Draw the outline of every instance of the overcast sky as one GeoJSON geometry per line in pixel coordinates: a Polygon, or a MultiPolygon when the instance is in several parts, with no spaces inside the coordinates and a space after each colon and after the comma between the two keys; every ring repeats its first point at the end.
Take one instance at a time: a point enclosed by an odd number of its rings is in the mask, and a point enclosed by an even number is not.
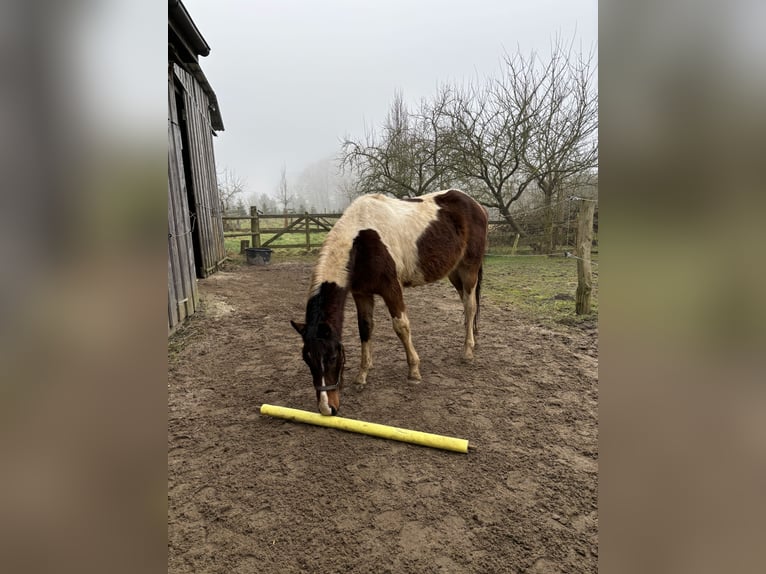
{"type": "Polygon", "coordinates": [[[586,52],[597,45],[598,0],[462,0],[182,0],[212,50],[200,63],[217,95],[226,131],[214,138],[217,168],[229,168],[245,180],[247,193],[275,193],[283,163],[287,166],[288,178],[295,177],[307,166],[339,152],[339,141],[344,135],[361,136],[365,125],[380,125],[396,90],[402,91],[406,102],[414,103],[435,93],[439,83],[485,76],[497,72],[504,51],[547,53],[552,39],[558,34],[568,39],[575,35],[586,52]]]}

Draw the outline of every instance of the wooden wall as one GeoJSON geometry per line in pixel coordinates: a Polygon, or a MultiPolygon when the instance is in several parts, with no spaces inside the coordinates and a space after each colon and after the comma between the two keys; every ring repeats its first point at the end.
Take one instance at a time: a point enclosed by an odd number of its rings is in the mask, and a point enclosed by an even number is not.
{"type": "Polygon", "coordinates": [[[193,76],[177,65],[171,65],[168,76],[168,330],[171,334],[186,318],[197,310],[199,303],[196,278],[208,276],[218,270],[225,258],[223,227],[218,199],[217,182],[208,98],[193,76]]]}
{"type": "Polygon", "coordinates": [[[191,222],[186,191],[186,186],[182,155],[182,141],[177,108],[173,74],[169,72],[168,93],[168,268],[168,333],[172,333],[182,323],[186,317],[194,313],[198,305],[198,297],[196,280],[191,222]]]}
{"type": "Polygon", "coordinates": [[[211,124],[208,97],[194,77],[176,64],[173,71],[183,88],[186,112],[186,124],[189,136],[193,195],[195,205],[191,207],[196,216],[196,230],[200,248],[199,259],[196,263],[199,277],[205,277],[215,272],[226,257],[219,199],[217,187],[217,178],[213,146],[213,130],[211,124]]]}

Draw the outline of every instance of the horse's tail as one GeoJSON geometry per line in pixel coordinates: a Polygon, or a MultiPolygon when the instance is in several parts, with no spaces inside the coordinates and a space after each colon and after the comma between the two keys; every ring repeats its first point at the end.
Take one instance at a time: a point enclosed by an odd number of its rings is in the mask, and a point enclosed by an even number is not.
{"type": "Polygon", "coordinates": [[[475,290],[476,312],[474,318],[474,333],[478,333],[478,324],[480,309],[480,297],[481,287],[483,272],[483,265],[479,266],[477,282],[475,290]]]}

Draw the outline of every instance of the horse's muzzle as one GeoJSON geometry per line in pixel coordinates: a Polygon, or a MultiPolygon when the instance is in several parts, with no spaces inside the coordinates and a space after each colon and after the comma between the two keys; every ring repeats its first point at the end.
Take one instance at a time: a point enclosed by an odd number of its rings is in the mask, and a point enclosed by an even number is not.
{"type": "Polygon", "coordinates": [[[337,404],[332,404],[328,392],[320,392],[317,405],[320,414],[327,416],[333,416],[337,414],[339,407],[338,401],[339,397],[335,396],[332,402],[337,404]]]}
{"type": "Polygon", "coordinates": [[[330,405],[325,405],[320,402],[318,406],[318,411],[319,409],[320,414],[327,416],[333,416],[337,415],[337,409],[330,405]]]}

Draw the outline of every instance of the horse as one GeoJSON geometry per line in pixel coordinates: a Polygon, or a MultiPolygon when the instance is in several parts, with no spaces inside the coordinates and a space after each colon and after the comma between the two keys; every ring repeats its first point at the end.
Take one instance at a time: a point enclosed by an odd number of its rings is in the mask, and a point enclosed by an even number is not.
{"type": "Polygon", "coordinates": [[[458,292],[464,306],[465,332],[463,355],[464,360],[473,360],[478,323],[483,260],[486,248],[488,219],[487,211],[471,197],[455,188],[415,197],[398,199],[381,194],[363,195],[353,201],[327,235],[312,274],[304,323],[289,321],[303,339],[302,355],[311,372],[319,412],[324,415],[335,415],[339,412],[345,355],[341,339],[346,298],[350,292],[355,302],[361,347],[360,369],[354,383],[363,389],[372,364],[372,346],[374,295],[382,297],[391,316],[394,330],[403,344],[408,365],[408,380],[415,383],[422,381],[419,367],[420,359],[412,343],[410,324],[403,298],[403,288],[423,285],[447,277],[458,292]]]}

